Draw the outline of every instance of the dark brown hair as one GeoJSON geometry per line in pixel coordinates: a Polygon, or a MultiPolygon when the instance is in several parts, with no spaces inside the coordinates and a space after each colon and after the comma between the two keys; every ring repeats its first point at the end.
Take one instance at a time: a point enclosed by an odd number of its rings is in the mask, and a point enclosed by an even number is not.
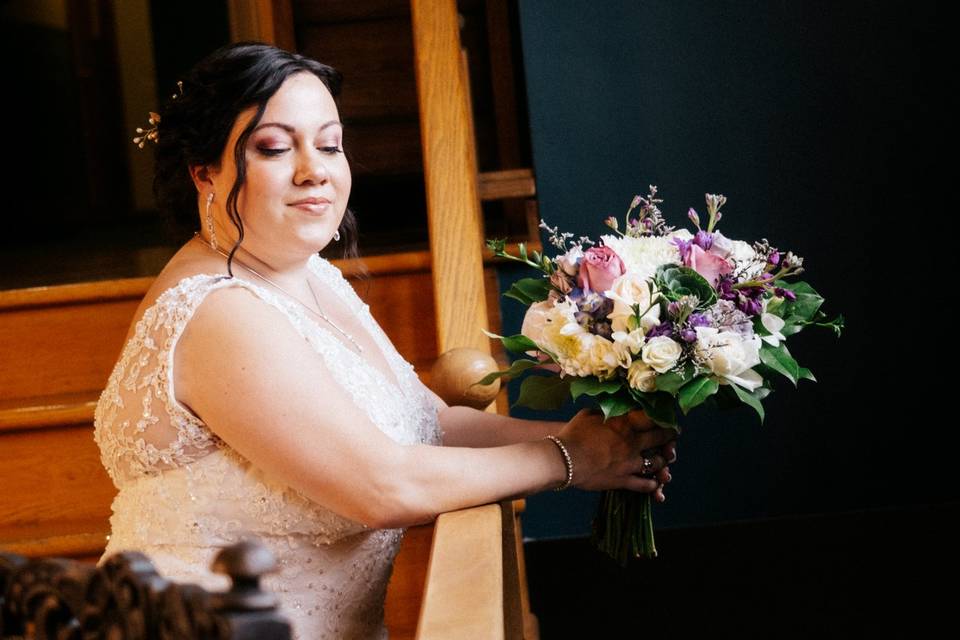
{"type": "MultiPolygon", "coordinates": [[[[182,93],[167,99],[161,107],[155,156],[154,195],[172,235],[181,238],[195,231],[197,224],[197,191],[188,171],[191,166],[217,164],[222,156],[231,131],[239,114],[252,106],[257,106],[256,114],[240,135],[233,150],[237,175],[226,201],[226,211],[238,231],[238,239],[228,258],[228,270],[232,276],[231,261],[244,236],[243,222],[236,207],[236,201],[246,175],[245,145],[250,134],[261,120],[267,103],[288,77],[299,72],[313,73],[323,82],[333,97],[339,111],[342,75],[333,68],[307,57],[260,42],[246,41],[224,46],[214,51],[191,68],[182,79],[182,93]]],[[[344,258],[359,258],[357,220],[353,211],[347,207],[339,228],[344,258]]],[[[344,153],[350,156],[344,143],[344,153]]]]}

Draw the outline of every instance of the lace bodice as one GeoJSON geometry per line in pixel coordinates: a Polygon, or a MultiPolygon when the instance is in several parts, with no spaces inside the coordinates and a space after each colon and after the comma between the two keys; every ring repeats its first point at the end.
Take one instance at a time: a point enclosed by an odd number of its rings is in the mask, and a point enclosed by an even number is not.
{"type": "Polygon", "coordinates": [[[212,559],[219,548],[253,534],[271,548],[282,570],[264,578],[264,586],[277,592],[298,638],[386,638],[383,622],[383,598],[404,529],[372,529],[316,504],[292,488],[274,481],[223,441],[175,397],[173,368],[175,347],[192,315],[211,290],[240,285],[281,311],[336,376],[343,389],[385,434],[402,444],[441,444],[442,435],[432,399],[409,363],[402,358],[338,268],[316,254],[310,258],[309,268],[349,306],[381,349],[398,384],[355,353],[290,300],[247,281],[218,274],[197,274],[164,291],[142,315],[112,372],[95,410],[94,433],[103,464],[119,491],[112,505],[111,534],[102,560],[117,551],[135,549],[145,552],[166,578],[200,583],[209,589],[226,588],[227,578],[208,572],[212,559]]]}

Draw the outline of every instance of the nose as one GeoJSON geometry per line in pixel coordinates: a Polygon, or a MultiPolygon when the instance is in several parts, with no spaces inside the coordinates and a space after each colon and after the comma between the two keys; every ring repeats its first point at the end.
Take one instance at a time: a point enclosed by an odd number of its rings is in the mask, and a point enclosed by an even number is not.
{"type": "Polygon", "coordinates": [[[329,174],[326,164],[326,160],[323,156],[322,152],[316,149],[309,147],[298,155],[298,164],[296,169],[295,180],[295,184],[302,184],[306,182],[318,183],[322,183],[328,180],[329,174]]]}

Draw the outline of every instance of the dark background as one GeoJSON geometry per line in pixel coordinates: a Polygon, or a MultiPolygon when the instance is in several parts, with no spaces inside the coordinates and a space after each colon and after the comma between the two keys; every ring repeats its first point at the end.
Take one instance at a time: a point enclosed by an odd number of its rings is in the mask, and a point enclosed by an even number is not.
{"type": "MultiPolygon", "coordinates": [[[[753,409],[685,416],[666,504],[654,506],[660,558],[618,573],[586,543],[597,494],[574,491],[529,497],[524,522],[531,593],[545,640],[595,631],[602,619],[612,632],[703,631],[730,623],[746,635],[829,636],[875,624],[924,624],[935,611],[925,577],[955,570],[958,502],[949,366],[949,322],[941,322],[944,296],[930,294],[949,235],[955,128],[948,104],[941,9],[934,3],[877,4],[862,2],[607,2],[523,0],[520,13],[540,217],[564,230],[597,238],[608,215],[623,216],[632,197],[657,184],[668,224],[690,227],[685,211],[692,205],[705,220],[704,192],[727,196],[719,228],[726,236],[749,241],[767,237],[773,246],[804,256],[805,279],[827,299],[823,311],[847,320],[842,337],[816,326],[788,339],[790,350],[818,379],[793,386],[784,378],[775,380],[762,427],[753,409]]],[[[520,303],[503,298],[504,333],[519,333],[523,310],[520,303]]],[[[530,272],[506,266],[500,270],[501,289],[530,272]]]]}

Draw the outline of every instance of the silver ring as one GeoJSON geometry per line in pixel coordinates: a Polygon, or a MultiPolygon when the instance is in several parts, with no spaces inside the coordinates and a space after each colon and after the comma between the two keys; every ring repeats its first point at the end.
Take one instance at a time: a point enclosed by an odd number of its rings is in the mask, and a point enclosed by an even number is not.
{"type": "Polygon", "coordinates": [[[653,459],[644,457],[643,459],[643,463],[642,467],[643,469],[642,473],[647,474],[645,473],[650,473],[653,469],[653,459]]]}

